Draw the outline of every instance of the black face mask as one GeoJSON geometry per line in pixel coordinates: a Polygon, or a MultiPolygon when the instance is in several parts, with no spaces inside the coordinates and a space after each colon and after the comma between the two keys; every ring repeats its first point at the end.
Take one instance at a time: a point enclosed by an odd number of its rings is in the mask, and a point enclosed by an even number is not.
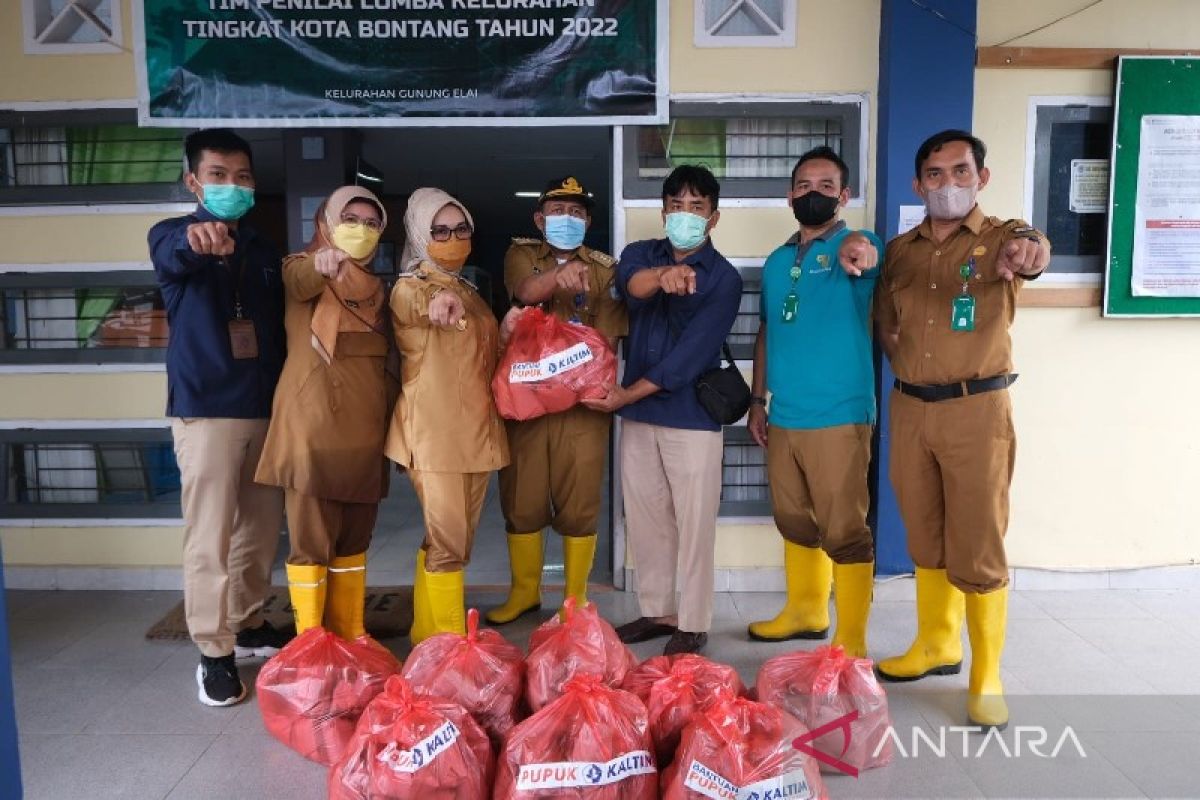
{"type": "Polygon", "coordinates": [[[792,206],[795,217],[802,225],[810,227],[821,225],[830,221],[836,213],[839,206],[839,197],[826,195],[814,190],[792,200],[792,206]]]}

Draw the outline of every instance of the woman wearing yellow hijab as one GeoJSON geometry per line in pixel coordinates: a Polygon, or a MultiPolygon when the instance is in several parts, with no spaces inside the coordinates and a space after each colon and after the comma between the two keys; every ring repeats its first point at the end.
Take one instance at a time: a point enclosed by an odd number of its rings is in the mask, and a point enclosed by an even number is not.
{"type": "Polygon", "coordinates": [[[366,553],[376,521],[379,502],[386,492],[387,464],[383,451],[390,409],[386,364],[390,347],[383,283],[369,268],[388,218],[382,204],[370,190],[348,185],[333,192],[318,213],[313,240],[305,251],[287,257],[282,265],[286,296],[285,323],[289,350],[274,399],[272,418],[255,481],[284,487],[291,546],[286,568],[298,634],[320,624],[348,640],[363,636],[366,553]]]}
{"type": "Polygon", "coordinates": [[[504,425],[494,405],[490,384],[500,350],[519,312],[511,310],[500,327],[486,302],[460,272],[470,251],[473,222],[467,208],[441,189],[421,188],[412,194],[404,219],[407,239],[403,260],[405,272],[394,286],[389,303],[396,343],[402,357],[401,394],[392,414],[385,454],[407,471],[423,509],[426,533],[417,557],[414,587],[414,621],[410,636],[414,644],[437,632],[465,632],[464,575],[491,472],[510,463],[504,425]]]}

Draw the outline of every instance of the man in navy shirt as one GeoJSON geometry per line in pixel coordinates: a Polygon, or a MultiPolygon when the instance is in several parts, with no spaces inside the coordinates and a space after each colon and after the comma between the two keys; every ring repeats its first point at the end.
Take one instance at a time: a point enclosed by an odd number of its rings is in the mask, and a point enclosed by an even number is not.
{"type": "Polygon", "coordinates": [[[168,394],[166,416],[171,417],[175,451],[182,478],[182,506],[185,522],[183,553],[185,612],[190,634],[202,653],[196,676],[202,704],[229,707],[243,700],[247,692],[236,670],[235,657],[273,656],[287,639],[262,619],[261,610],[281,529],[283,507],[281,490],[252,481],[266,434],[273,394],[284,361],[283,300],[279,253],[240,218],[253,206],[254,177],[249,143],[229,130],[212,129],[192,133],[185,142],[188,168],[184,183],[201,203],[192,214],[162,221],[149,231],[149,248],[167,311],[170,332],[167,353],[168,394]]]}
{"type": "Polygon", "coordinates": [[[680,166],[663,182],[663,217],[667,238],[630,243],[619,260],[616,286],[629,308],[629,329],[623,385],[610,387],[605,398],[583,402],[598,410],[618,412],[622,418],[621,471],[627,527],[638,574],[640,618],[616,629],[627,644],[671,634],[664,653],[698,652],[705,645],[712,618],[716,521],[721,495],[722,430],[698,402],[694,386],[699,375],[719,365],[721,347],[733,325],[740,303],[743,282],[737,270],[712,246],[708,235],[718,222],[719,183],[705,167],[680,166]]]}

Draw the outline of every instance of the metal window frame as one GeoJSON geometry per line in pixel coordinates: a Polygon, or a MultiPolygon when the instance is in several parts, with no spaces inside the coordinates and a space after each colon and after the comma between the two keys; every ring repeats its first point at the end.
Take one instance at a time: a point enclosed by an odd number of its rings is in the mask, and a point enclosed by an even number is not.
{"type": "MultiPolygon", "coordinates": [[[[718,519],[728,517],[740,518],[751,517],[772,517],[769,495],[769,483],[765,480],[766,470],[766,461],[765,450],[763,450],[764,460],[762,467],[764,471],[764,481],[762,485],[768,492],[767,498],[763,500],[728,501],[724,499],[724,470],[726,466],[722,457],[722,498],[718,513],[718,519]]],[[[731,444],[758,447],[751,437],[748,428],[743,425],[723,427],[723,449],[731,444]]]]}
{"type": "MultiPolygon", "coordinates": [[[[6,486],[0,493],[0,519],[162,519],[176,520],[183,516],[179,500],[162,502],[148,501],[140,503],[16,503],[7,501],[8,494],[6,486]]],[[[107,443],[154,444],[172,443],[173,439],[170,427],[157,428],[69,429],[0,429],[0,473],[6,482],[10,473],[11,446],[15,444],[103,444],[107,443]]]]}
{"type": "MultiPolygon", "coordinates": [[[[0,185],[0,206],[51,205],[87,205],[109,203],[121,204],[175,202],[193,202],[194,198],[180,180],[167,183],[147,183],[12,187],[0,185]]],[[[94,109],[64,109],[45,111],[0,110],[0,128],[89,127],[109,125],[138,125],[137,114],[135,108],[98,108],[94,109]]],[[[180,172],[184,170],[184,155],[180,153],[180,172]]]]}
{"type": "MultiPolygon", "coordinates": [[[[788,48],[795,46],[797,41],[797,20],[798,16],[796,0],[783,0],[783,24],[779,33],[754,35],[725,35],[713,33],[713,27],[705,24],[706,12],[705,5],[710,0],[695,0],[693,42],[696,48],[729,48],[738,47],[788,48]]],[[[757,4],[750,0],[750,4],[758,11],[757,4]]],[[[732,8],[726,13],[732,13],[732,8]]],[[[771,19],[770,24],[776,24],[771,19]]]]}
{"type": "Polygon", "coordinates": [[[110,54],[122,52],[124,43],[123,14],[124,3],[119,0],[95,0],[95,5],[108,4],[111,27],[106,33],[103,25],[88,6],[80,0],[67,0],[62,9],[41,31],[36,28],[40,9],[47,14],[52,13],[49,0],[22,0],[23,36],[24,54],[29,55],[110,54]],[[106,41],[81,43],[44,41],[45,35],[69,13],[74,13],[85,23],[96,27],[104,34],[106,41]]]}
{"type": "MultiPolygon", "coordinates": [[[[111,347],[107,348],[64,348],[0,349],[0,365],[59,364],[165,364],[166,348],[111,347]]],[[[120,288],[131,287],[158,287],[156,276],[151,269],[107,272],[32,273],[0,273],[0,289],[120,288]]]]}
{"type": "MultiPolygon", "coordinates": [[[[734,102],[706,101],[672,101],[670,105],[670,119],[687,118],[773,118],[788,117],[821,119],[838,118],[842,125],[842,157],[850,168],[851,202],[860,201],[865,191],[864,179],[866,171],[863,135],[865,128],[865,99],[856,97],[852,100],[837,101],[827,98],[744,101],[734,102]]],[[[627,125],[622,128],[622,157],[623,197],[629,199],[661,199],[662,180],[638,177],[638,132],[641,127],[658,127],[627,125]]],[[[782,198],[790,188],[790,180],[786,178],[721,178],[722,198],[782,198]]]]}

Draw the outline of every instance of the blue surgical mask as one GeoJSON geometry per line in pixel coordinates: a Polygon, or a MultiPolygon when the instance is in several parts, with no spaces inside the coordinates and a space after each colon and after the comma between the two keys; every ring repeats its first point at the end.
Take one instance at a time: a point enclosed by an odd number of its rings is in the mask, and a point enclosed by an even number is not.
{"type": "Polygon", "coordinates": [[[544,227],[545,239],[550,246],[557,249],[566,251],[575,249],[583,243],[586,231],[586,222],[582,219],[568,215],[553,215],[544,217],[544,227]]]}
{"type": "Polygon", "coordinates": [[[254,205],[254,189],[234,184],[203,184],[203,196],[202,205],[215,216],[222,220],[229,221],[237,220],[246,214],[254,205]]]}
{"type": "Polygon", "coordinates": [[[665,232],[673,247],[681,251],[689,251],[697,248],[706,240],[708,219],[688,212],[674,212],[667,215],[665,221],[665,232]]]}

